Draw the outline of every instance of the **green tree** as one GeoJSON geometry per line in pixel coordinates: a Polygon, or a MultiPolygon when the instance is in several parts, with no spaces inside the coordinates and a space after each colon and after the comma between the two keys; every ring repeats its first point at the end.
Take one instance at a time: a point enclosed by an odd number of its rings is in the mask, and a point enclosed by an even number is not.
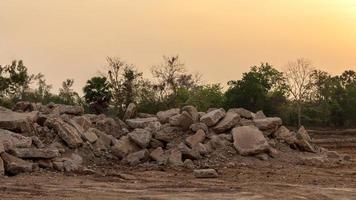
{"type": "Polygon", "coordinates": [[[61,99],[63,104],[74,105],[78,103],[80,97],[79,97],[78,93],[73,90],[72,88],[74,83],[74,79],[66,79],[66,80],[62,82],[62,88],[59,89],[59,95],[58,95],[60,99],[61,99]]]}
{"type": "Polygon", "coordinates": [[[263,109],[267,114],[275,114],[276,110],[275,108],[279,106],[278,104],[271,105],[274,100],[276,103],[285,101],[285,95],[287,88],[283,75],[284,74],[280,72],[267,63],[263,63],[259,66],[255,66],[251,67],[250,72],[244,73],[241,80],[233,81],[228,82],[229,87],[225,94],[225,107],[228,108],[239,107],[243,107],[250,110],[255,111],[263,109]]]}
{"type": "Polygon", "coordinates": [[[106,112],[112,97],[110,85],[108,82],[106,77],[94,77],[87,81],[87,82],[84,88],[83,87],[84,96],[86,103],[90,106],[91,110],[97,114],[105,113],[106,112]]]}

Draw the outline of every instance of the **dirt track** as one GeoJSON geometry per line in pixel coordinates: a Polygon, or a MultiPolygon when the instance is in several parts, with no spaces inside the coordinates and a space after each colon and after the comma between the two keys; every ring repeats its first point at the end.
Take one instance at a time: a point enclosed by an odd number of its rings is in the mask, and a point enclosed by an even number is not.
{"type": "MultiPolygon", "coordinates": [[[[356,199],[356,163],[337,167],[320,168],[301,165],[297,165],[275,162],[264,162],[264,164],[244,166],[229,168],[218,169],[219,179],[197,179],[193,177],[191,170],[180,171],[168,170],[154,170],[142,167],[135,170],[110,168],[102,170],[101,174],[81,175],[55,173],[51,172],[19,175],[14,177],[0,177],[0,199],[12,200],[33,199],[39,200],[56,199],[72,199],[76,200],[99,199],[109,200],[124,199],[205,199],[237,199],[248,200],[281,199],[285,200],[292,199],[346,199],[356,199]]],[[[338,151],[351,154],[355,160],[356,150],[353,146],[333,149],[338,151]]]]}
{"type": "Polygon", "coordinates": [[[263,168],[239,167],[235,169],[225,169],[219,170],[220,177],[217,179],[195,179],[189,171],[183,171],[179,172],[173,171],[122,171],[105,176],[99,175],[65,175],[57,173],[41,173],[29,175],[20,175],[15,177],[1,178],[0,195],[0,199],[36,199],[40,200],[49,199],[73,199],[77,200],[86,199],[199,199],[356,199],[356,165],[325,169],[305,166],[285,166],[267,166],[263,168]]]}

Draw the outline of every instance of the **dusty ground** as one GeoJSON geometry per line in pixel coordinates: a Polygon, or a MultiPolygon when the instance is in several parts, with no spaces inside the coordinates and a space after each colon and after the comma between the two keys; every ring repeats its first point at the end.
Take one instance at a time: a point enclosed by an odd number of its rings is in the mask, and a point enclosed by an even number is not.
{"type": "Polygon", "coordinates": [[[356,164],[334,168],[318,168],[300,165],[296,166],[283,165],[279,166],[266,166],[265,168],[253,167],[239,167],[219,170],[220,177],[217,179],[195,179],[190,171],[178,171],[137,170],[133,171],[123,170],[116,172],[111,172],[105,176],[96,174],[88,175],[80,175],[53,173],[51,172],[21,175],[14,177],[0,178],[0,199],[14,199],[18,200],[23,199],[35,199],[39,200],[56,199],[73,199],[77,200],[92,199],[212,199],[309,199],[356,199],[356,164]]]}
{"type": "MultiPolygon", "coordinates": [[[[286,200],[291,199],[330,199],[341,200],[356,199],[356,162],[346,165],[334,167],[313,167],[302,165],[295,165],[278,162],[256,162],[260,164],[247,166],[241,165],[235,167],[218,169],[219,179],[197,179],[193,177],[191,170],[178,171],[172,170],[161,170],[144,167],[133,170],[133,169],[109,167],[96,174],[84,175],[66,174],[50,172],[40,172],[32,174],[24,174],[13,177],[0,177],[0,199],[12,200],[33,199],[39,200],[58,199],[88,200],[95,199],[111,200],[122,199],[145,199],[149,200],[156,199],[231,199],[251,200],[280,199],[286,200]]],[[[344,147],[333,149],[343,153],[349,153],[356,159],[356,147],[344,147]]]]}

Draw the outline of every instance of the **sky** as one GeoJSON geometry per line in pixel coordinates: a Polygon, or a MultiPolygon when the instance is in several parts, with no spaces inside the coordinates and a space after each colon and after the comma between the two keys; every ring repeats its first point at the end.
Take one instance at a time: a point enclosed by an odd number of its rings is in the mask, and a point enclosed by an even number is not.
{"type": "Polygon", "coordinates": [[[257,65],[263,62],[268,62],[280,70],[290,61],[303,57],[311,60],[316,67],[334,74],[338,74],[347,69],[356,70],[356,0],[203,0],[6,0],[0,0],[0,65],[10,64],[13,59],[22,59],[32,73],[43,73],[49,83],[53,84],[55,93],[65,78],[75,78],[75,89],[79,92],[87,80],[105,70],[106,56],[119,57],[135,66],[149,78],[151,67],[161,63],[163,55],[171,56],[179,54],[189,72],[203,74],[203,83],[219,83],[226,84],[227,81],[240,79],[242,73],[248,71],[250,66],[257,65]]]}

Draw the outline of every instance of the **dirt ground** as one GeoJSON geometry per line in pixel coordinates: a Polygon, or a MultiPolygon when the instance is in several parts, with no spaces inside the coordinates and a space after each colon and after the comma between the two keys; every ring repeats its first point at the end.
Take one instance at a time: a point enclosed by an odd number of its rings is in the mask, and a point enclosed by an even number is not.
{"type": "Polygon", "coordinates": [[[124,199],[239,199],[245,200],[274,199],[344,199],[356,199],[356,164],[331,168],[319,168],[299,165],[295,166],[287,165],[259,167],[241,167],[221,169],[218,170],[220,177],[216,179],[195,179],[190,170],[178,171],[170,170],[166,171],[152,170],[124,170],[112,171],[105,175],[101,174],[81,175],[47,172],[0,178],[0,199],[12,200],[33,199],[41,200],[54,199],[67,199],[82,200],[101,199],[105,200],[124,199]]]}
{"type": "MultiPolygon", "coordinates": [[[[163,199],[211,199],[219,199],[259,200],[272,199],[290,200],[288,199],[343,200],[356,199],[356,162],[352,162],[346,165],[323,167],[315,167],[277,162],[266,161],[255,164],[231,166],[228,168],[218,167],[219,179],[197,179],[193,177],[192,170],[176,170],[161,168],[139,167],[135,169],[108,166],[93,174],[66,174],[54,172],[38,172],[31,174],[23,174],[13,177],[0,177],[0,200],[21,200],[25,199],[48,200],[54,199],[59,200],[95,200],[138,199],[144,200],[163,199]]],[[[332,149],[342,153],[347,153],[356,159],[356,147],[351,147],[332,149]]]]}

